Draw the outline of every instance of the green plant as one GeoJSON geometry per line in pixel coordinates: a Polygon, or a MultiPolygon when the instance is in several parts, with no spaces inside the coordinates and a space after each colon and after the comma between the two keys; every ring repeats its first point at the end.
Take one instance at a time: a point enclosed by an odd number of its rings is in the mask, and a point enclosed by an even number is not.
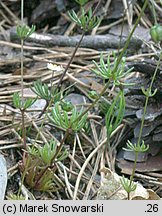
{"type": "Polygon", "coordinates": [[[71,114],[70,114],[66,111],[62,109],[61,108],[59,104],[60,103],[56,103],[54,108],[52,110],[51,115],[48,115],[49,119],[57,126],[62,128],[63,129],[68,130],[66,129],[71,129],[75,132],[79,131],[85,124],[87,120],[87,114],[86,114],[80,119],[78,119],[78,117],[83,111],[78,112],[75,106],[74,107],[71,111],[71,114]]]}
{"type": "MultiPolygon", "coordinates": [[[[76,107],[71,107],[70,104],[59,103],[57,102],[52,110],[52,113],[48,115],[49,117],[55,125],[62,128],[66,131],[63,140],[61,140],[60,144],[57,149],[54,144],[49,143],[38,149],[33,148],[32,152],[26,160],[27,162],[24,169],[26,174],[26,182],[30,182],[27,184],[32,186],[30,187],[43,191],[54,191],[55,186],[53,183],[55,182],[54,178],[55,168],[55,164],[58,160],[62,160],[60,156],[63,144],[65,141],[71,130],[78,132],[82,128],[83,128],[87,120],[87,114],[88,110],[92,108],[102,96],[105,92],[110,83],[109,81],[105,86],[102,91],[95,99],[91,106],[85,111],[77,112],[76,107]]],[[[82,40],[86,31],[90,30],[95,27],[95,23],[94,14],[91,10],[86,14],[84,9],[81,9],[82,13],[81,16],[84,15],[82,19],[78,21],[79,18],[73,14],[75,20],[83,25],[83,33],[79,42],[75,49],[67,66],[59,82],[57,87],[59,87],[66,73],[82,40]]],[[[123,55],[125,52],[130,40],[134,30],[137,25],[146,5],[146,3],[141,12],[137,22],[136,23],[134,28],[129,36],[125,46],[118,58],[114,58],[116,59],[115,65],[112,69],[112,77],[111,81],[115,82],[115,85],[120,87],[120,91],[122,91],[121,85],[123,85],[120,79],[123,78],[120,73],[115,75],[115,71],[121,66],[119,66],[123,59],[123,55]]],[[[123,106],[120,102],[120,96],[114,105],[115,102],[112,103],[114,107],[113,109],[116,113],[116,117],[111,111],[111,118],[106,121],[110,123],[110,127],[120,124],[122,118],[118,118],[118,113],[117,109],[123,106]]],[[[46,97],[51,96],[49,90],[45,90],[48,89],[42,84],[41,88],[42,92],[41,91],[40,98],[42,93],[46,97]]],[[[78,0],[78,1],[82,7],[87,1],[85,0],[78,0]]],[[[66,156],[61,155],[63,159],[66,156]]],[[[50,97],[50,102],[52,99],[50,97]]],[[[108,132],[111,133],[111,130],[108,132]]]]}
{"type": "Polygon", "coordinates": [[[58,89],[53,86],[52,85],[50,89],[47,84],[43,84],[41,80],[38,80],[34,82],[32,89],[32,91],[40,97],[40,98],[45,100],[46,102],[46,104],[44,108],[40,114],[39,117],[40,118],[43,114],[47,108],[50,104],[55,103],[61,99],[61,94],[58,90],[58,89]]]}
{"type": "MultiPolygon", "coordinates": [[[[59,161],[64,159],[67,155],[67,151],[66,150],[62,152],[61,150],[62,150],[63,145],[71,130],[75,132],[77,132],[82,128],[83,128],[86,122],[87,118],[87,114],[85,115],[80,119],[78,117],[80,112],[82,112],[83,111],[77,112],[76,106],[71,110],[71,114],[69,116],[68,112],[62,109],[59,102],[57,102],[52,110],[51,115],[48,115],[49,119],[57,126],[62,128],[66,130],[64,137],[57,148],[56,147],[56,143],[54,142],[49,143],[51,144],[45,144],[43,148],[39,148],[38,152],[37,151],[34,150],[34,155],[39,153],[41,157],[41,159],[46,165],[37,176],[36,180],[32,183],[30,185],[32,186],[34,183],[34,188],[36,188],[41,185],[40,182],[42,181],[44,182],[45,175],[49,168],[52,166],[53,162],[59,161]]],[[[29,178],[29,182],[31,178],[32,177],[29,178]]],[[[36,167],[39,165],[35,166],[37,165],[33,166],[36,167]]]]}
{"type": "Polygon", "coordinates": [[[89,0],[75,0],[80,6],[84,6],[89,0]]]}
{"type": "Polygon", "coordinates": [[[38,99],[36,98],[34,99],[30,98],[26,99],[23,101],[22,101],[19,93],[14,93],[13,98],[13,103],[16,108],[20,110],[25,110],[32,106],[32,104],[38,99]]]}
{"type": "Polygon", "coordinates": [[[153,26],[152,26],[150,30],[150,34],[152,39],[154,42],[158,42],[162,41],[162,26],[158,24],[153,26]]]}
{"type": "MultiPolygon", "coordinates": [[[[60,160],[62,160],[66,157],[67,153],[66,151],[62,152],[62,147],[65,140],[68,135],[70,129],[75,130],[75,132],[81,129],[84,125],[88,116],[86,115],[80,120],[76,120],[77,117],[78,119],[79,113],[72,105],[65,102],[60,102],[61,110],[58,110],[59,109],[56,102],[55,108],[52,111],[51,119],[57,126],[61,126],[65,129],[67,129],[67,133],[65,135],[58,148],[53,144],[55,143],[46,144],[42,147],[38,149],[33,148],[29,155],[27,159],[24,167],[25,179],[29,186],[38,190],[50,190],[55,187],[52,182],[54,181],[53,176],[49,171],[53,162],[60,160]],[[70,116],[67,112],[72,111],[72,113],[70,116]],[[57,118],[60,118],[61,124],[60,123],[57,118]],[[45,166],[41,165],[41,163],[46,164],[45,166]],[[63,112],[59,115],[59,111],[63,112]]],[[[70,60],[56,88],[55,88],[49,90],[48,86],[40,81],[34,83],[33,91],[40,97],[46,100],[46,105],[41,114],[43,114],[48,106],[53,100],[57,101],[56,94],[58,97],[59,87],[70,65],[79,46],[84,36],[85,32],[83,32],[82,36],[72,55],[70,60]],[[57,91],[54,90],[57,89],[57,91]]],[[[89,17],[89,24],[88,28],[93,27],[94,23],[93,14],[92,16],[92,11],[89,11],[88,15],[86,15],[84,9],[82,9],[82,15],[85,15],[85,20],[82,16],[83,25],[89,17]]],[[[86,1],[80,0],[79,3],[83,6],[86,1]]]]}
{"type": "Polygon", "coordinates": [[[125,183],[123,180],[122,182],[124,189],[127,189],[128,197],[128,201],[130,198],[130,196],[131,188],[135,188],[132,186],[134,185],[133,180],[136,169],[137,160],[138,158],[138,154],[141,152],[146,152],[149,148],[148,144],[147,147],[144,142],[145,141],[141,141],[142,133],[144,125],[145,117],[147,109],[149,98],[154,96],[156,94],[157,90],[156,88],[152,94],[152,87],[156,77],[157,73],[161,60],[162,56],[162,52],[161,52],[159,57],[159,61],[158,62],[152,78],[150,85],[146,90],[143,88],[142,87],[142,91],[145,96],[146,97],[145,102],[142,118],[140,130],[138,138],[137,144],[133,144],[129,141],[128,140],[127,147],[128,148],[123,148],[128,151],[132,151],[135,152],[135,156],[134,165],[132,171],[132,173],[130,179],[129,185],[125,184],[125,183]]]}
{"type": "MultiPolygon", "coordinates": [[[[116,86],[120,88],[120,90],[118,94],[108,109],[106,116],[107,139],[108,146],[108,150],[110,161],[112,161],[112,154],[110,144],[110,136],[113,131],[117,128],[123,119],[124,115],[125,106],[125,102],[123,90],[123,86],[126,84],[121,82],[121,79],[125,77],[128,73],[132,71],[133,68],[125,72],[125,58],[123,58],[124,51],[125,47],[123,48],[122,54],[117,58],[113,53],[114,57],[114,61],[111,65],[110,60],[110,55],[108,56],[106,64],[105,62],[102,54],[101,53],[100,60],[100,64],[97,64],[94,60],[93,63],[95,64],[96,68],[91,70],[94,72],[105,80],[108,80],[108,83],[106,85],[107,87],[111,81],[115,87],[116,86]],[[119,62],[121,62],[120,64],[119,66],[119,62]]],[[[128,200],[130,197],[130,192],[136,189],[136,187],[133,181],[134,174],[135,172],[138,153],[141,152],[147,151],[149,147],[145,145],[143,141],[141,145],[141,138],[144,120],[143,119],[141,126],[141,128],[138,143],[134,145],[128,141],[127,146],[128,149],[135,152],[136,156],[134,164],[134,168],[131,175],[130,180],[125,180],[125,178],[122,179],[121,182],[125,190],[127,191],[128,195],[128,200]]],[[[151,90],[151,88],[149,88],[145,91],[144,89],[143,91],[146,96],[146,99],[152,96],[157,92],[155,91],[152,95],[151,90]]],[[[143,8],[143,12],[146,6],[148,2],[149,1],[145,1],[143,8]]],[[[145,114],[147,106],[147,104],[144,111],[145,114]]],[[[100,97],[104,91],[99,95],[100,97]]],[[[148,100],[145,101],[148,102],[148,100]]]]}
{"type": "Polygon", "coordinates": [[[74,108],[74,105],[69,101],[61,101],[60,105],[61,105],[62,110],[69,112],[73,110],[72,109],[74,108]]]}
{"type": "Polygon", "coordinates": [[[58,190],[60,187],[55,174],[56,170],[56,168],[55,164],[60,161],[64,160],[67,157],[68,153],[66,149],[65,150],[59,149],[59,152],[57,152],[58,145],[56,141],[52,140],[48,143],[47,143],[41,147],[42,146],[36,146],[28,147],[28,156],[25,160],[23,164],[21,166],[21,170],[23,173],[24,179],[28,186],[29,184],[30,188],[32,188],[39,191],[53,191],[51,192],[58,190]]]}
{"type": "Polygon", "coordinates": [[[72,11],[68,13],[71,20],[74,22],[85,32],[92,30],[93,28],[97,26],[100,20],[99,18],[93,15],[92,10],[93,9],[89,9],[88,13],[86,15],[85,9],[83,8],[81,8],[81,15],[79,18],[73,9],[72,11]]]}
{"type": "Polygon", "coordinates": [[[123,150],[135,152],[135,153],[138,152],[145,152],[149,149],[149,145],[145,145],[144,141],[142,140],[141,144],[139,146],[137,143],[133,144],[128,140],[127,144],[127,148],[123,148],[123,150]]]}
{"type": "Polygon", "coordinates": [[[110,137],[112,132],[119,126],[123,119],[125,110],[125,102],[124,93],[123,91],[119,91],[119,92],[111,104],[107,111],[106,118],[105,117],[107,132],[107,136],[109,140],[110,137]]]}
{"type": "Polygon", "coordinates": [[[90,98],[94,99],[98,98],[98,93],[97,92],[93,90],[94,91],[89,91],[88,95],[89,95],[90,98]]]}
{"type": "Polygon", "coordinates": [[[117,95],[113,100],[111,104],[106,107],[102,107],[104,112],[105,112],[105,119],[107,134],[107,141],[108,153],[110,161],[109,166],[111,170],[114,170],[114,167],[112,163],[113,159],[112,158],[112,154],[113,154],[110,143],[110,139],[111,135],[121,123],[124,117],[125,107],[125,101],[124,94],[123,90],[120,90],[117,95]]]}
{"type": "Polygon", "coordinates": [[[38,184],[34,184],[34,189],[41,191],[48,192],[54,192],[60,189],[60,187],[59,187],[54,175],[54,172],[51,170],[47,170],[41,178],[42,179],[38,182],[36,183],[38,184]]]}
{"type": "MultiPolygon", "coordinates": [[[[36,100],[37,98],[34,99],[30,98],[21,100],[23,99],[21,98],[19,93],[14,93],[13,98],[13,103],[16,108],[20,110],[22,118],[22,131],[21,129],[23,140],[24,147],[26,150],[26,135],[25,120],[24,114],[27,109],[32,106],[32,105],[36,100]]],[[[24,156],[25,158],[25,155],[24,156]]]]}
{"type": "Polygon", "coordinates": [[[24,63],[23,55],[24,49],[23,51],[24,45],[24,40],[30,36],[35,30],[36,27],[33,24],[31,28],[30,28],[26,25],[23,24],[23,22],[24,0],[21,0],[21,24],[17,26],[17,36],[20,38],[21,42],[21,78],[21,99],[19,94],[14,94],[13,97],[13,102],[16,108],[20,109],[22,118],[22,133],[23,141],[25,149],[26,149],[26,135],[25,124],[24,115],[25,109],[29,108],[29,107],[36,101],[32,99],[28,99],[24,100],[23,89],[24,89],[24,85],[23,74],[24,76],[23,67],[23,61],[24,63]]]}
{"type": "MultiPolygon", "coordinates": [[[[88,1],[86,0],[76,0],[76,1],[81,7],[82,14],[80,19],[76,14],[73,9],[70,13],[69,11],[69,17],[70,17],[72,21],[77,22],[75,23],[83,29],[82,34],[79,41],[74,50],[66,67],[56,87],[57,90],[59,91],[60,88],[63,80],[71,64],[78,49],[82,41],[86,31],[89,30],[91,30],[99,21],[99,19],[93,15],[96,13],[92,13],[92,9],[91,11],[90,9],[87,16],[83,7],[88,1]]],[[[43,114],[46,110],[48,106],[49,102],[47,102],[39,117],[43,115],[43,114]]],[[[96,11],[101,1],[102,0],[100,0],[95,9],[94,12],[96,11]]]]}
{"type": "Polygon", "coordinates": [[[26,198],[22,195],[11,194],[13,193],[9,194],[7,197],[7,200],[26,200],[26,198]]]}
{"type": "MultiPolygon", "coordinates": [[[[40,157],[46,165],[51,165],[52,161],[53,158],[56,153],[57,147],[57,142],[53,140],[52,140],[48,143],[47,143],[42,147],[39,146],[38,150],[40,157]]],[[[68,154],[67,150],[63,150],[65,151],[60,151],[58,156],[57,157],[56,161],[60,161],[64,160],[67,156],[68,154]]]]}
{"type": "Polygon", "coordinates": [[[44,83],[44,85],[41,80],[38,80],[33,83],[32,91],[36,93],[40,98],[45,100],[49,102],[51,99],[54,102],[56,102],[60,100],[60,94],[57,89],[53,87],[51,88],[49,88],[47,84],[44,83]]]}
{"type": "Polygon", "coordinates": [[[128,201],[130,198],[130,196],[129,196],[131,192],[135,191],[137,187],[136,183],[132,181],[132,183],[129,182],[131,181],[127,178],[125,178],[124,175],[121,179],[120,177],[120,182],[126,192],[127,192],[128,196],[128,201]]]}
{"type": "MultiPolygon", "coordinates": [[[[131,31],[125,44],[124,47],[121,52],[117,58],[115,66],[113,67],[112,74],[114,74],[117,69],[118,71],[118,68],[120,64],[124,54],[125,54],[126,50],[127,49],[131,38],[137,26],[138,25],[141,18],[147,6],[148,2],[148,0],[145,0],[144,4],[138,17],[134,25],[132,30],[131,31]]],[[[109,86],[110,82],[110,80],[108,80],[108,81],[105,85],[102,90],[98,95],[98,96],[88,108],[79,115],[75,121],[82,118],[89,110],[95,106],[95,105],[100,99],[104,94],[109,86]]],[[[77,193],[79,186],[81,176],[83,173],[87,163],[91,158],[92,153],[83,165],[78,175],[78,177],[76,181],[74,192],[73,199],[74,201],[77,197],[77,193]]],[[[68,135],[69,131],[67,130],[65,134],[64,139],[65,141],[65,137],[68,135]]],[[[122,90],[122,86],[118,86],[120,87],[120,90],[122,90]]],[[[100,148],[102,146],[101,144],[100,148]]]]}
{"type": "Polygon", "coordinates": [[[153,2],[154,1],[150,1],[151,5],[150,8],[152,11],[154,20],[154,24],[151,28],[150,30],[150,34],[152,39],[155,43],[160,42],[162,41],[162,27],[161,25],[157,23],[157,19],[156,15],[155,6],[153,2]]]}
{"type": "Polygon", "coordinates": [[[113,82],[115,86],[126,85],[125,83],[121,83],[121,79],[123,78],[129,73],[133,70],[133,67],[128,70],[125,73],[125,67],[126,61],[125,57],[122,57],[120,66],[118,67],[115,66],[118,64],[118,60],[115,54],[116,53],[113,53],[114,59],[114,61],[111,65],[110,59],[110,55],[108,55],[106,63],[104,60],[103,54],[101,54],[100,59],[100,64],[97,64],[94,60],[93,63],[94,63],[96,68],[94,70],[92,67],[92,71],[96,73],[99,76],[103,78],[101,79],[107,80],[107,79],[113,82]],[[116,70],[113,69],[116,68],[116,70]]]}
{"type": "Polygon", "coordinates": [[[81,8],[81,17],[78,17],[74,10],[68,13],[71,20],[72,21],[76,23],[82,30],[82,34],[78,43],[75,48],[67,65],[57,85],[57,86],[59,89],[61,85],[64,77],[65,77],[66,73],[68,70],[71,64],[78,49],[83,39],[86,32],[86,31],[91,30],[99,23],[99,17],[98,19],[95,15],[95,13],[101,2],[101,0],[98,3],[92,14],[92,10],[89,10],[88,14],[86,14],[83,5],[84,5],[89,1],[85,0],[76,0],[76,2],[80,4],[81,8]]]}
{"type": "Polygon", "coordinates": [[[21,1],[21,22],[22,24],[17,26],[17,34],[21,41],[21,92],[22,102],[23,100],[23,87],[24,89],[23,84],[23,54],[24,40],[30,36],[35,30],[36,27],[33,24],[31,28],[30,28],[26,25],[23,24],[23,5],[24,1],[22,0],[21,1]]]}
{"type": "Polygon", "coordinates": [[[46,170],[39,181],[37,181],[38,177],[41,173],[45,166],[45,165],[41,158],[34,155],[28,154],[28,156],[26,159],[25,164],[24,162],[20,168],[24,176],[24,180],[27,185],[35,190],[40,191],[47,191],[45,192],[51,191],[55,191],[58,189],[57,184],[55,181],[56,180],[54,174],[55,170],[47,169],[46,170]]]}
{"type": "MultiPolygon", "coordinates": [[[[147,6],[148,2],[148,0],[145,0],[144,4],[140,13],[135,23],[133,28],[132,29],[124,46],[120,54],[117,58],[116,63],[113,68],[112,73],[113,74],[117,71],[124,54],[125,54],[126,50],[127,49],[130,42],[132,36],[142,16],[147,6]]],[[[102,90],[98,95],[98,96],[93,102],[86,110],[81,113],[75,121],[77,121],[77,120],[82,118],[89,110],[95,106],[95,105],[100,99],[104,94],[109,86],[110,84],[110,79],[104,86],[102,90]]],[[[68,132],[67,130],[67,133],[64,135],[67,136],[68,132]]],[[[122,86],[119,87],[122,89],[122,86]]]]}
{"type": "MultiPolygon", "coordinates": [[[[22,118],[22,134],[24,147],[26,150],[26,135],[25,120],[24,114],[26,110],[27,109],[32,106],[32,105],[36,100],[38,98],[32,99],[31,98],[25,99],[23,98],[23,101],[22,98],[21,98],[19,93],[14,93],[13,98],[13,103],[16,108],[20,110],[22,118]]],[[[24,156],[25,158],[25,153],[24,156]]]]}
{"type": "MultiPolygon", "coordinates": [[[[24,115],[25,110],[31,106],[36,100],[37,99],[24,99],[23,91],[24,87],[23,80],[23,52],[24,40],[32,34],[35,30],[35,26],[32,26],[31,30],[28,26],[22,24],[18,26],[17,27],[17,34],[21,41],[21,99],[19,93],[15,93],[13,96],[13,102],[15,107],[19,109],[20,109],[22,118],[22,134],[24,146],[25,150],[26,148],[26,133],[24,115]]],[[[23,0],[21,3],[21,14],[22,12],[21,20],[23,24],[23,0]]]]}
{"type": "Polygon", "coordinates": [[[17,28],[17,34],[20,39],[24,41],[25,39],[29,37],[35,32],[36,26],[34,25],[33,24],[31,28],[26,25],[18,25],[17,28]]]}

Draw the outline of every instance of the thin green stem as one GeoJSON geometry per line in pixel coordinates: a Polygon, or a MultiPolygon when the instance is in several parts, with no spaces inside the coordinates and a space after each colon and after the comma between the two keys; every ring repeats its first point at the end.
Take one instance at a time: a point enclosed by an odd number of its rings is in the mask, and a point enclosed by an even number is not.
{"type": "MultiPolygon", "coordinates": [[[[24,65],[24,55],[23,57],[24,53],[23,55],[24,51],[24,39],[21,38],[21,61],[20,59],[21,63],[21,105],[23,108],[24,100],[24,95],[23,91],[24,87],[24,79],[23,77],[24,73],[23,69],[24,65]]],[[[26,137],[25,130],[25,126],[24,111],[22,107],[21,111],[22,117],[22,134],[24,147],[26,150],[26,139],[25,135],[26,137]]],[[[24,9],[24,0],[21,0],[21,25],[23,25],[24,9]]]]}
{"type": "Polygon", "coordinates": [[[22,105],[24,101],[23,88],[24,88],[23,81],[24,81],[23,78],[23,59],[24,61],[23,54],[23,49],[24,41],[25,40],[21,39],[21,61],[20,59],[21,63],[21,95],[22,105]]]}
{"type": "MultiPolygon", "coordinates": [[[[21,106],[22,106],[20,110],[21,111],[22,121],[22,136],[24,148],[26,151],[26,133],[25,122],[24,111],[25,111],[23,107],[24,101],[24,95],[23,91],[24,87],[24,81],[23,77],[24,73],[23,69],[24,65],[24,55],[23,57],[24,53],[24,39],[21,38],[21,60],[20,58],[21,64],[21,106]]],[[[23,26],[24,9],[24,0],[21,0],[21,26],[23,26]]],[[[18,195],[20,195],[20,190],[21,190],[24,179],[24,175],[26,174],[23,174],[23,175],[20,187],[19,188],[18,195]]],[[[26,154],[24,151],[23,156],[23,164],[26,158],[26,154]]]]}
{"type": "Polygon", "coordinates": [[[162,56],[161,58],[162,54],[162,53],[161,51],[159,58],[158,63],[157,61],[157,66],[155,70],[155,73],[153,75],[150,86],[150,90],[151,90],[156,77],[158,70],[158,69],[160,65],[162,56]]]}
{"type": "Polygon", "coordinates": [[[151,8],[153,15],[154,20],[154,24],[157,25],[157,19],[156,15],[155,6],[153,0],[151,0],[152,7],[151,8]]]}
{"type": "Polygon", "coordinates": [[[24,13],[24,0],[21,0],[21,23],[23,26],[24,13]]]}
{"type": "Polygon", "coordinates": [[[74,50],[68,63],[59,81],[57,85],[57,88],[61,88],[60,87],[65,76],[71,64],[78,49],[82,41],[85,34],[85,32],[84,30],[79,41],[74,50]]]}
{"type": "Polygon", "coordinates": [[[147,6],[148,2],[148,0],[145,0],[145,2],[137,19],[135,23],[133,28],[130,33],[124,47],[117,60],[117,64],[115,66],[114,71],[116,71],[124,54],[126,52],[126,48],[127,49],[130,42],[132,36],[137,26],[138,25],[141,18],[142,17],[145,10],[147,6]]]}
{"type": "Polygon", "coordinates": [[[142,117],[141,125],[139,133],[138,141],[137,142],[137,146],[140,146],[141,142],[142,133],[144,125],[145,117],[147,109],[148,102],[149,98],[147,95],[145,101],[144,109],[142,117]]]}
{"type": "MultiPolygon", "coordinates": [[[[142,117],[141,125],[139,133],[138,141],[137,142],[137,146],[140,146],[141,142],[142,133],[144,125],[145,117],[147,109],[149,99],[150,95],[147,94],[146,98],[145,103],[144,109],[142,117]]],[[[137,150],[135,153],[135,159],[132,171],[132,174],[131,174],[129,187],[131,187],[135,173],[136,169],[137,161],[139,152],[137,150]]],[[[153,84],[155,80],[158,70],[158,69],[160,65],[161,55],[160,55],[156,68],[151,81],[149,88],[148,88],[150,92],[151,92],[153,84]]],[[[130,196],[128,193],[128,200],[130,196]]]]}
{"type": "MultiPolygon", "coordinates": [[[[22,135],[24,148],[26,151],[26,134],[25,121],[25,114],[24,116],[25,112],[24,114],[25,110],[23,109],[21,109],[22,123],[22,135]]],[[[25,155],[25,152],[24,153],[25,155]]]]}

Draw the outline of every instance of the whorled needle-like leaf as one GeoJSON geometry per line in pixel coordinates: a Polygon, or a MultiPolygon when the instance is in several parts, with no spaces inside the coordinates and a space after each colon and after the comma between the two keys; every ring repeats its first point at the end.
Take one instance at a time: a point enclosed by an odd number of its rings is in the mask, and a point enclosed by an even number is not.
{"type": "Polygon", "coordinates": [[[38,98],[32,99],[33,98],[28,98],[27,100],[26,98],[23,104],[23,109],[25,110],[32,106],[35,102],[37,99],[38,98]]]}
{"type": "Polygon", "coordinates": [[[31,25],[33,26],[30,28],[26,25],[18,25],[17,28],[17,35],[18,35],[20,39],[24,40],[30,36],[31,36],[31,34],[35,31],[36,27],[35,25],[31,25]]]}
{"type": "Polygon", "coordinates": [[[126,192],[129,193],[135,191],[137,187],[137,186],[138,185],[133,182],[130,183],[130,180],[127,178],[125,178],[124,175],[121,179],[120,177],[120,182],[126,192]]]}
{"type": "Polygon", "coordinates": [[[141,89],[143,93],[146,97],[151,97],[155,96],[155,95],[157,92],[157,88],[155,89],[153,93],[152,93],[150,88],[146,89],[146,90],[142,87],[141,89]]]}
{"type": "Polygon", "coordinates": [[[22,101],[19,93],[14,93],[13,98],[13,103],[16,108],[21,110],[25,110],[32,106],[32,104],[38,99],[36,98],[28,98],[23,100],[25,101],[22,101]]]}
{"type": "Polygon", "coordinates": [[[56,152],[57,146],[57,142],[55,140],[51,140],[50,142],[45,144],[43,147],[39,147],[38,149],[40,156],[46,165],[50,165],[51,161],[53,157],[56,152]]]}
{"type": "Polygon", "coordinates": [[[107,134],[109,138],[111,134],[118,126],[119,126],[123,119],[125,110],[125,100],[123,91],[120,91],[108,109],[108,111],[107,111],[105,120],[106,122],[107,134]]]}
{"type": "Polygon", "coordinates": [[[111,63],[110,60],[110,55],[108,55],[106,63],[104,60],[103,54],[101,53],[100,57],[100,61],[99,65],[96,61],[93,61],[95,68],[92,68],[91,70],[96,73],[96,74],[104,79],[106,79],[111,80],[114,84],[115,86],[124,85],[128,85],[124,83],[121,83],[121,79],[127,76],[127,74],[131,72],[133,69],[133,67],[125,71],[126,65],[125,67],[126,61],[124,57],[123,56],[121,63],[121,64],[115,71],[114,68],[116,68],[117,60],[117,58],[114,52],[113,54],[114,58],[114,62],[111,63]]]}
{"type": "Polygon", "coordinates": [[[53,192],[57,190],[58,190],[55,183],[55,179],[54,174],[51,170],[47,170],[45,174],[44,174],[39,182],[40,183],[36,185],[35,188],[37,190],[47,192],[53,192]]]}
{"type": "Polygon", "coordinates": [[[13,102],[14,106],[18,109],[22,108],[21,105],[21,101],[20,94],[18,93],[14,93],[13,96],[13,102]]]}
{"type": "Polygon", "coordinates": [[[145,152],[149,149],[149,145],[145,145],[144,141],[142,139],[142,143],[139,145],[135,143],[134,144],[132,143],[128,140],[127,144],[127,148],[123,148],[123,150],[128,151],[139,152],[143,153],[141,152],[145,152]]]}
{"type": "Polygon", "coordinates": [[[22,195],[17,195],[12,193],[6,196],[7,198],[7,200],[26,200],[26,197],[22,195]]]}
{"type": "Polygon", "coordinates": [[[84,6],[88,1],[89,0],[75,0],[80,6],[84,6]]]}
{"type": "Polygon", "coordinates": [[[57,102],[52,110],[51,115],[48,115],[49,119],[57,126],[62,128],[66,130],[71,128],[72,130],[76,132],[83,128],[86,122],[87,118],[87,114],[86,114],[80,119],[78,118],[82,112],[82,109],[79,113],[77,110],[75,106],[74,107],[69,114],[67,111],[63,110],[62,109],[59,102],[57,102]]]}
{"type": "Polygon", "coordinates": [[[78,17],[74,10],[70,11],[69,10],[68,14],[71,20],[77,24],[79,26],[81,26],[81,22],[78,17]]]}
{"type": "Polygon", "coordinates": [[[59,99],[60,101],[61,93],[57,92],[59,91],[53,87],[50,89],[47,84],[44,83],[44,85],[41,80],[38,80],[34,82],[32,89],[32,91],[36,94],[41,98],[46,100],[49,101],[52,99],[55,101],[53,102],[57,102],[59,99]]]}
{"type": "Polygon", "coordinates": [[[80,17],[76,14],[74,10],[73,9],[70,13],[69,11],[68,14],[71,20],[74,22],[84,30],[82,31],[86,31],[84,32],[91,30],[99,23],[100,19],[94,15],[93,17],[92,9],[89,9],[88,13],[86,14],[85,10],[82,6],[81,11],[81,15],[80,17]]]}

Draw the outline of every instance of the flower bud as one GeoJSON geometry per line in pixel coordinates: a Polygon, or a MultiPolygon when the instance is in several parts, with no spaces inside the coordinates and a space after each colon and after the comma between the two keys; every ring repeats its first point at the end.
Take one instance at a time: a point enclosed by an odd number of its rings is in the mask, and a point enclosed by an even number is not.
{"type": "Polygon", "coordinates": [[[158,42],[162,41],[162,26],[158,25],[154,25],[156,26],[151,27],[150,32],[151,37],[154,42],[158,42]]]}

